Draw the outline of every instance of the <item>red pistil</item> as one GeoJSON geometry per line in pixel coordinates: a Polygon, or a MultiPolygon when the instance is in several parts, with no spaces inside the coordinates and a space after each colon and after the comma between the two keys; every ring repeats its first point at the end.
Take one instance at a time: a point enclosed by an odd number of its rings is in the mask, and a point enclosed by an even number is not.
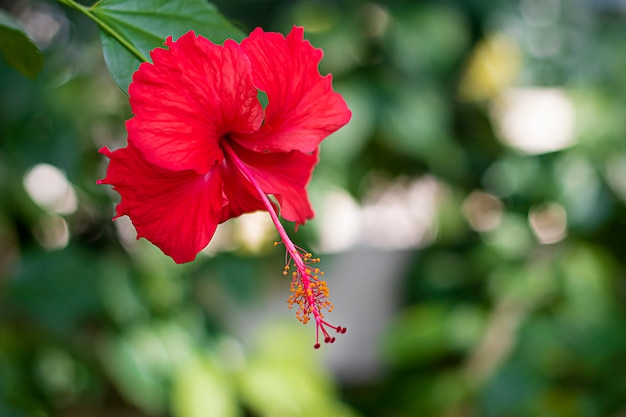
{"type": "Polygon", "coordinates": [[[291,309],[295,303],[299,306],[296,315],[297,319],[304,324],[308,323],[312,314],[316,324],[316,338],[315,349],[320,348],[320,331],[321,331],[324,343],[334,343],[336,337],[329,335],[329,328],[340,334],[344,334],[348,330],[344,327],[332,325],[325,320],[323,311],[332,312],[333,306],[331,302],[327,300],[329,293],[326,283],[322,278],[325,273],[312,265],[320,262],[320,258],[314,258],[312,254],[293,244],[284,228],[280,222],[273,205],[261,188],[250,169],[242,162],[226,141],[222,141],[222,148],[236,166],[246,177],[258,192],[260,197],[272,220],[280,236],[282,242],[275,242],[275,245],[284,244],[286,249],[286,259],[283,274],[288,275],[291,268],[296,269],[291,272],[292,279],[290,287],[291,294],[287,301],[291,309]]]}

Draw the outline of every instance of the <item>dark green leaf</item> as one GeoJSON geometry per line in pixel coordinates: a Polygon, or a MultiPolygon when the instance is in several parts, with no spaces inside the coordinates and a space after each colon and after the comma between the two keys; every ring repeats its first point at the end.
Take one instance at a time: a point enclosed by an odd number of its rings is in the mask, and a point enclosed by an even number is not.
{"type": "Polygon", "coordinates": [[[34,79],[41,70],[43,66],[43,58],[36,45],[32,42],[24,31],[12,17],[4,11],[0,10],[0,48],[8,64],[16,69],[29,78],[34,79]]]}
{"type": "Polygon", "coordinates": [[[121,43],[115,35],[124,39],[144,58],[149,59],[149,51],[162,45],[167,37],[171,36],[176,39],[191,29],[214,42],[221,43],[229,37],[239,41],[244,35],[220,15],[215,7],[203,0],[102,0],[94,5],[90,10],[96,18],[109,27],[110,31],[102,29],[102,39],[105,61],[115,81],[122,90],[126,92],[132,79],[132,75],[141,62],[140,58],[121,43]]]}
{"type": "Polygon", "coordinates": [[[9,296],[15,303],[14,308],[26,317],[31,318],[36,322],[49,329],[61,332],[69,332],[76,330],[76,326],[87,317],[98,314],[100,310],[100,302],[98,298],[98,292],[99,268],[95,267],[95,260],[89,253],[76,246],[71,246],[63,250],[47,253],[30,253],[24,254],[21,267],[14,280],[10,281],[9,296]]]}

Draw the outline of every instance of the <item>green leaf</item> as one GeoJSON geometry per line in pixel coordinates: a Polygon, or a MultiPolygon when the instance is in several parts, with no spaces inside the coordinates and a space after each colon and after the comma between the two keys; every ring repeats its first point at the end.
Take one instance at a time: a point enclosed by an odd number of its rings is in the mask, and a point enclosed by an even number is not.
{"type": "Polygon", "coordinates": [[[16,302],[15,309],[24,317],[35,322],[42,327],[63,334],[71,334],[86,317],[93,317],[100,313],[101,305],[97,292],[97,284],[100,279],[100,269],[92,255],[83,248],[74,245],[61,250],[48,253],[44,252],[25,252],[22,256],[21,265],[14,279],[9,281],[8,293],[9,299],[16,302]],[[91,271],[92,266],[96,268],[91,271]]]}
{"type": "Polygon", "coordinates": [[[174,375],[172,387],[172,408],[175,416],[180,417],[233,417],[239,415],[235,389],[227,375],[222,372],[210,361],[204,358],[198,357],[182,363],[174,375]]]}
{"type": "Polygon", "coordinates": [[[12,17],[4,11],[0,10],[0,49],[4,56],[7,63],[29,78],[34,79],[41,70],[43,66],[43,58],[36,45],[32,42],[24,31],[12,17]]]}
{"type": "Polygon", "coordinates": [[[134,72],[143,60],[149,60],[149,50],[162,46],[167,37],[171,36],[176,39],[191,29],[214,42],[220,43],[229,38],[240,40],[243,36],[242,32],[220,15],[215,7],[204,0],[101,0],[89,9],[88,14],[92,15],[102,30],[101,34],[105,60],[114,80],[123,91],[127,91],[134,72]],[[124,40],[128,45],[123,45],[124,40]]]}
{"type": "Polygon", "coordinates": [[[134,329],[127,334],[106,340],[101,349],[101,355],[106,370],[111,377],[121,395],[144,412],[148,414],[161,414],[165,408],[165,398],[166,391],[163,380],[162,372],[159,372],[158,362],[165,355],[158,355],[162,350],[162,342],[154,331],[149,326],[142,326],[134,329]]]}

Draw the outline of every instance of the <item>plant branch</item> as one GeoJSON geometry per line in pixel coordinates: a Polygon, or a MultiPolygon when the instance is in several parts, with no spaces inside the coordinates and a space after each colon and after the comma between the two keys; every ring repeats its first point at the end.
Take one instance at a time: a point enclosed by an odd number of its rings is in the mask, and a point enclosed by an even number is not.
{"type": "Polygon", "coordinates": [[[79,11],[95,22],[101,29],[103,31],[110,35],[137,58],[143,62],[148,62],[147,57],[143,54],[122,35],[98,17],[96,13],[94,13],[92,9],[84,6],[72,0],[59,0],[59,2],[69,7],[79,11]]]}

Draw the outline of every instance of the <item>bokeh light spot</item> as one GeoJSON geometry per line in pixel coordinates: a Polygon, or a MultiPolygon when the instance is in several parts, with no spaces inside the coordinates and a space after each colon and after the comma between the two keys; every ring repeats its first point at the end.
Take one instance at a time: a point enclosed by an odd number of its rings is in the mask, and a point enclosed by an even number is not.
{"type": "Polygon", "coordinates": [[[545,244],[555,243],[565,238],[566,234],[567,219],[566,212],[562,205],[554,203],[548,203],[531,209],[529,215],[529,221],[533,232],[540,243],[545,244]]]}
{"type": "Polygon", "coordinates": [[[491,230],[497,227],[500,223],[502,217],[503,205],[501,201],[496,197],[492,195],[479,190],[475,190],[465,200],[462,207],[463,213],[472,228],[476,231],[482,232],[491,230]]]}
{"type": "Polygon", "coordinates": [[[506,144],[526,154],[539,154],[564,149],[574,144],[575,138],[575,115],[573,106],[570,100],[563,90],[554,88],[529,88],[525,89],[513,89],[508,91],[496,101],[491,116],[498,129],[500,139],[506,144]]]}
{"type": "Polygon", "coordinates": [[[70,214],[76,211],[78,204],[76,194],[74,189],[63,172],[56,167],[45,163],[41,163],[34,166],[25,176],[23,180],[24,187],[33,201],[43,209],[52,212],[60,214],[70,214]]]}

